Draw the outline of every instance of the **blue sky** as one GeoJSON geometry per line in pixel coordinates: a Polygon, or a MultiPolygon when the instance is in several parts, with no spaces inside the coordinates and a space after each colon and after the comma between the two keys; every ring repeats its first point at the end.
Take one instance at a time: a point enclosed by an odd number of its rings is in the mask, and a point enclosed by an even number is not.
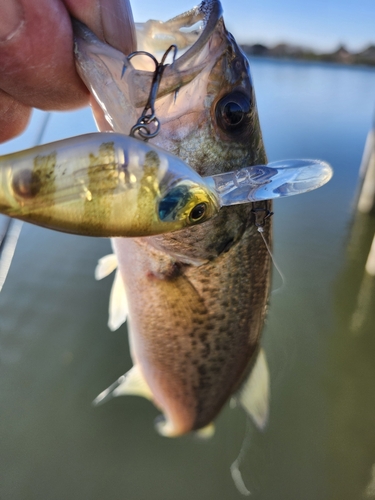
{"type": "MultiPolygon", "coordinates": [[[[375,44],[375,0],[221,0],[224,8],[224,18],[228,28],[239,42],[275,44],[284,41],[311,47],[321,51],[334,49],[342,43],[352,50],[360,50],[370,43],[375,44]]],[[[135,21],[144,21],[151,18],[163,20],[183,12],[199,2],[199,0],[131,0],[135,21]]]]}

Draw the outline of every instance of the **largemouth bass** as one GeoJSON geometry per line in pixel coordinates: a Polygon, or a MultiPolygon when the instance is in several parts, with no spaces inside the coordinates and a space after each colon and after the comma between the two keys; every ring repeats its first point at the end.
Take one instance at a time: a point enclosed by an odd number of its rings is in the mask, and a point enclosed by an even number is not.
{"type": "MultiPolygon", "coordinates": [[[[260,427],[265,425],[268,409],[268,377],[264,355],[258,356],[260,337],[266,312],[270,281],[270,256],[257,228],[261,224],[265,241],[271,245],[271,220],[265,220],[271,209],[271,201],[222,208],[218,215],[204,224],[161,236],[138,238],[118,238],[113,240],[129,310],[128,325],[134,368],[100,396],[99,401],[111,394],[140,394],[150,398],[164,414],[164,419],[157,427],[166,436],[175,436],[206,427],[216,416],[230,396],[241,393],[240,398],[260,427]]],[[[161,125],[159,134],[149,142],[178,156],[203,176],[209,176],[267,162],[256,106],[254,90],[249,71],[249,63],[224,24],[220,2],[216,0],[205,0],[200,6],[165,23],[151,21],[138,27],[138,50],[165,51],[172,42],[183,52],[164,72],[155,106],[155,112],[161,125]],[[194,26],[190,33],[186,28],[194,26]]],[[[102,42],[80,25],[76,30],[76,56],[78,70],[93,95],[97,123],[101,129],[128,134],[145,106],[153,74],[147,58],[142,58],[141,67],[137,68],[120,52],[102,42]]]]}

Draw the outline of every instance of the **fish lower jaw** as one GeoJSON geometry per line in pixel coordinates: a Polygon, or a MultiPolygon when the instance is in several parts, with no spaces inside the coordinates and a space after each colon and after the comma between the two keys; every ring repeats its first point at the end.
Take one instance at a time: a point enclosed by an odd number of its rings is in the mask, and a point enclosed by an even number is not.
{"type": "MultiPolygon", "coordinates": [[[[182,429],[175,426],[172,421],[168,420],[161,414],[155,421],[155,428],[159,435],[172,438],[181,436],[188,433],[193,432],[191,428],[182,429]]],[[[211,423],[206,426],[202,428],[193,431],[198,438],[204,440],[212,438],[215,432],[215,427],[213,423],[211,423]]]]}
{"type": "MultiPolygon", "coordinates": [[[[181,436],[188,433],[192,431],[192,421],[186,419],[176,418],[176,415],[167,414],[170,412],[164,412],[155,419],[155,428],[159,435],[172,438],[181,436]]],[[[158,406],[154,400],[155,407],[159,407],[158,406]]]]}
{"type": "Polygon", "coordinates": [[[158,433],[162,436],[167,437],[177,437],[184,433],[180,432],[179,428],[174,425],[173,422],[167,419],[162,415],[161,415],[156,419],[155,424],[155,428],[158,433]]]}

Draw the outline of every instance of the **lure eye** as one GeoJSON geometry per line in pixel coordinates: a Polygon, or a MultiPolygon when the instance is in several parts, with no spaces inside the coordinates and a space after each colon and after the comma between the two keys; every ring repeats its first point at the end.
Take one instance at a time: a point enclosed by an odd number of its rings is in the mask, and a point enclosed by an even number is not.
{"type": "Polygon", "coordinates": [[[234,135],[241,133],[250,122],[251,104],[251,100],[249,96],[239,91],[235,91],[225,96],[219,101],[217,102],[215,110],[216,119],[219,127],[225,132],[234,135]]]}
{"type": "Polygon", "coordinates": [[[178,216],[179,209],[188,195],[188,188],[185,186],[177,186],[170,191],[159,203],[159,216],[160,220],[168,221],[173,220],[178,216]]]}
{"type": "Polygon", "coordinates": [[[173,187],[160,201],[158,208],[159,219],[165,222],[180,221],[184,224],[190,225],[195,224],[204,220],[211,215],[210,210],[210,205],[205,201],[199,201],[202,200],[207,200],[207,197],[201,188],[185,184],[173,187]]]}
{"type": "Polygon", "coordinates": [[[203,219],[203,218],[206,214],[207,208],[207,204],[205,203],[199,203],[192,209],[189,216],[190,220],[194,223],[199,221],[203,219]]]}

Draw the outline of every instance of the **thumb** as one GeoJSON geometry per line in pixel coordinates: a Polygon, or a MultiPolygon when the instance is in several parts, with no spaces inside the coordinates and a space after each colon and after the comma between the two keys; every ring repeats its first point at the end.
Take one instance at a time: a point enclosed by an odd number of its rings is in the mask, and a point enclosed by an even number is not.
{"type": "Polygon", "coordinates": [[[82,0],[77,2],[76,0],[65,0],[65,4],[72,16],[82,22],[102,40],[125,54],[129,54],[136,49],[136,42],[135,27],[129,0],[82,0]]]}

